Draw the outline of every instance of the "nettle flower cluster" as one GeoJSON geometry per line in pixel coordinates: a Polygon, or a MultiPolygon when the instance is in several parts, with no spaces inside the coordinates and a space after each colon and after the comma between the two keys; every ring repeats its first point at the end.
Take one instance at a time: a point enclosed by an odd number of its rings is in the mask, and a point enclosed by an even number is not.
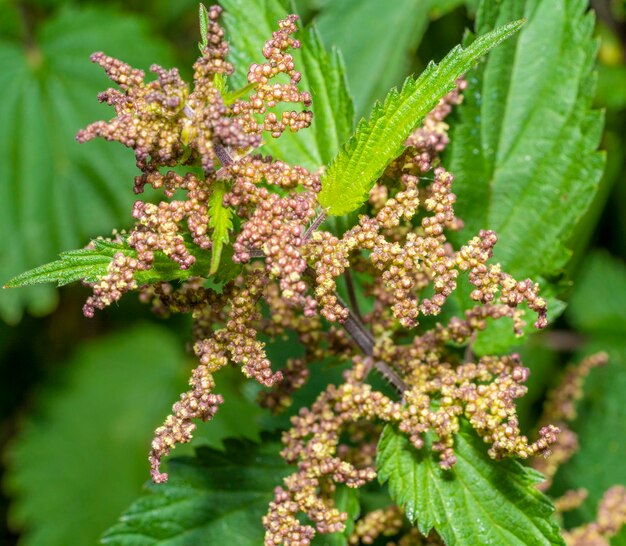
{"type": "MultiPolygon", "coordinates": [[[[209,9],[206,46],[194,66],[193,86],[183,81],[176,69],[150,68],[157,78],[147,83],[143,72],[98,52],[92,57],[118,86],[99,95],[100,100],[114,106],[117,115],[110,121],[95,122],[77,135],[80,142],[97,137],[118,141],[133,149],[142,174],[135,179],[134,192],[141,195],[146,185],[162,190],[166,198],[158,203],[137,200],[132,211],[136,224],[123,239],[132,252],[118,252],[83,308],[88,317],[136,288],[158,314],[189,313],[193,318],[194,350],[199,362],[189,381],[190,385],[156,433],[149,456],[155,483],[167,480],[160,461],[179,443],[190,442],[197,420],[209,421],[225,401],[214,389],[213,373],[231,363],[266,387],[259,403],[277,412],[289,407],[294,392],[308,382],[311,364],[331,356],[349,364],[342,384],[328,386],[310,408],[301,408],[284,437],[283,457],[296,468],[277,489],[264,520],[267,544],[308,545],[315,534],[343,530],[347,516],[334,506],[336,484],[359,487],[375,478],[376,441],[385,422],[405,433],[417,450],[424,447],[426,433],[434,436],[433,446],[446,470],[455,464],[454,437],[465,419],[488,444],[491,457],[548,455],[559,429],[547,423],[534,442],[520,433],[514,400],[524,395],[529,371],[516,355],[475,357],[470,350],[462,351],[491,319],[510,317],[518,334],[524,325],[522,304],[537,314],[536,328],[546,327],[546,303],[532,280],[516,280],[490,261],[498,236],[485,229],[455,251],[445,234],[463,227],[454,210],[453,176],[441,166],[439,156],[448,142],[446,116],[462,99],[463,80],[446,96],[407,140],[405,152],[391,164],[371,191],[369,203],[355,225],[342,234],[324,228],[325,213],[317,202],[323,166],[316,172],[254,153],[262,138],[278,138],[285,132],[306,129],[312,121],[311,94],[299,88],[300,78],[291,51],[299,47],[294,15],[282,20],[262,51],[265,62],[249,66],[247,93],[227,93],[224,81],[234,68],[227,60],[228,47],[218,20],[220,7],[209,9]],[[219,206],[235,213],[231,259],[241,267],[219,290],[207,287],[203,275],[183,282],[138,286],[134,273],[151,269],[159,252],[186,270],[194,265],[199,254],[212,251],[211,200],[218,183],[228,188],[219,206]],[[420,323],[420,317],[440,314],[463,274],[471,284],[474,307],[427,330],[420,323]],[[259,335],[274,338],[293,332],[305,349],[304,356],[289,359],[282,370],[273,370],[259,335]],[[395,387],[395,397],[375,389],[367,380],[371,369],[377,369],[395,387]],[[372,309],[362,314],[354,289],[354,272],[372,309]],[[338,279],[347,286],[349,305],[338,295],[338,279]]],[[[372,514],[358,524],[351,543],[370,543],[380,526],[399,529],[401,514],[395,509],[372,514]]],[[[417,543],[414,530],[402,544],[417,543]]]]}

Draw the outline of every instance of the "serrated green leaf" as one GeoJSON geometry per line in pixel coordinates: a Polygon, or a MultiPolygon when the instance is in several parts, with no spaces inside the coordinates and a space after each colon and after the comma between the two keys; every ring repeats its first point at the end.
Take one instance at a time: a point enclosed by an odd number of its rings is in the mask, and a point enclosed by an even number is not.
{"type": "Polygon", "coordinates": [[[456,437],[455,452],[458,461],[451,471],[442,470],[432,452],[429,440],[422,450],[416,451],[406,437],[391,426],[386,426],[378,446],[377,466],[380,482],[388,482],[391,498],[405,509],[407,517],[416,524],[423,534],[427,534],[434,528],[448,546],[474,546],[478,544],[496,546],[565,545],[556,523],[551,517],[554,508],[549,500],[535,488],[543,479],[541,475],[512,459],[494,461],[487,454],[486,444],[474,433],[464,427],[456,437]]]}
{"type": "Polygon", "coordinates": [[[265,441],[260,444],[230,440],[225,443],[226,453],[199,447],[195,457],[173,458],[168,464],[169,482],[160,485],[148,484],[146,495],[135,502],[121,517],[119,523],[108,530],[100,541],[104,544],[115,546],[180,546],[194,544],[223,544],[231,546],[256,546],[263,543],[263,529],[261,521],[273,496],[273,488],[282,483],[282,478],[291,471],[279,455],[280,446],[277,442],[265,441]]]}
{"type": "MultiPolygon", "coordinates": [[[[76,132],[91,121],[111,117],[109,108],[97,102],[97,93],[108,86],[108,80],[100,68],[89,62],[89,54],[100,49],[145,69],[153,62],[169,64],[170,55],[145,22],[137,17],[103,8],[80,8],[65,6],[57,15],[45,20],[35,31],[32,46],[0,40],[0,86],[2,90],[0,148],[0,228],[11,240],[0,247],[0,270],[5,279],[54,258],[59,249],[79,247],[100,232],[108,232],[115,226],[122,228],[129,222],[133,198],[132,181],[136,171],[132,154],[121,146],[97,141],[80,146],[74,139],[76,132]]],[[[18,321],[25,306],[33,313],[47,313],[54,305],[56,292],[50,287],[40,287],[19,291],[3,291],[0,295],[0,317],[11,322],[18,321]]]]}
{"type": "Polygon", "coordinates": [[[459,112],[460,121],[452,127],[451,150],[444,161],[455,176],[454,190],[457,195],[456,214],[465,221],[466,228],[454,238],[455,242],[465,241],[481,229],[495,229],[499,238],[494,253],[494,261],[500,262],[505,270],[517,277],[535,277],[553,275],[569,259],[564,243],[572,229],[590,204],[603,169],[603,156],[596,151],[603,124],[601,112],[591,110],[595,79],[592,71],[597,44],[592,39],[594,20],[585,0],[557,0],[550,2],[529,0],[513,2],[482,2],[475,26],[480,34],[512,18],[524,16],[528,21],[518,36],[495,50],[486,63],[467,75],[469,85],[459,112]]]}
{"type": "Polygon", "coordinates": [[[189,365],[187,356],[178,339],[162,326],[144,324],[82,344],[63,369],[54,371],[54,380],[35,399],[35,410],[22,422],[18,433],[6,451],[7,471],[4,484],[12,499],[9,521],[14,529],[22,532],[19,542],[25,546],[91,546],[125,506],[138,496],[149,471],[147,455],[153,431],[167,413],[172,401],[185,386],[189,365]]]}
{"type": "Polygon", "coordinates": [[[199,46],[200,51],[203,52],[206,47],[208,43],[207,39],[208,31],[208,21],[209,19],[208,12],[204,4],[200,3],[199,6],[199,20],[201,39],[199,46]]]}
{"type": "Polygon", "coordinates": [[[392,86],[399,85],[410,71],[410,55],[415,52],[430,21],[431,16],[439,17],[463,3],[463,0],[395,0],[391,2],[384,0],[361,0],[357,2],[327,2],[315,19],[315,23],[325,44],[335,46],[341,51],[346,63],[346,72],[350,88],[354,96],[357,117],[367,114],[376,100],[382,99],[392,86]]]}
{"type": "MultiPolygon", "coordinates": [[[[311,128],[294,133],[286,133],[276,140],[268,136],[262,150],[281,160],[301,165],[315,171],[329,162],[352,132],[354,115],[352,101],[348,91],[341,55],[335,49],[329,53],[325,51],[314,28],[299,31],[297,38],[302,42],[302,47],[292,52],[297,70],[302,73],[301,88],[309,91],[312,95],[314,116],[311,128]]],[[[247,83],[246,75],[250,63],[262,61],[261,49],[276,29],[278,20],[285,17],[288,12],[280,0],[220,0],[225,10],[223,16],[229,39],[231,60],[237,69],[231,79],[235,87],[244,87],[247,83]]]]}
{"type": "Polygon", "coordinates": [[[364,203],[371,188],[388,164],[401,153],[406,139],[415,127],[443,96],[453,89],[456,80],[491,49],[515,33],[523,25],[523,19],[507,24],[479,37],[467,49],[457,45],[437,66],[432,62],[418,78],[408,77],[400,91],[393,89],[382,104],[376,104],[368,120],[362,119],[354,134],[335,158],[322,178],[322,189],[319,195],[319,202],[332,215],[343,215],[357,209],[364,203]]]}
{"type": "MultiPolygon", "coordinates": [[[[60,259],[25,272],[11,279],[3,288],[15,288],[53,282],[60,286],[83,280],[92,283],[97,281],[107,274],[107,269],[116,254],[120,252],[127,256],[137,257],[137,253],[124,242],[114,242],[102,239],[92,241],[93,248],[88,248],[64,252],[60,255],[60,259]]],[[[187,270],[180,269],[179,265],[168,257],[162,252],[155,252],[153,267],[148,270],[135,272],[135,278],[140,285],[172,280],[184,280],[196,276],[207,276],[212,255],[193,244],[186,244],[187,248],[197,261],[187,270]]],[[[228,275],[222,275],[223,280],[228,280],[228,275]]]]}
{"type": "Polygon", "coordinates": [[[212,236],[212,247],[209,274],[213,275],[217,273],[219,267],[222,254],[223,245],[229,241],[229,231],[233,228],[232,221],[233,210],[229,207],[223,206],[223,197],[228,192],[228,187],[224,181],[216,181],[212,186],[212,192],[209,202],[209,224],[213,231],[212,236]]]}

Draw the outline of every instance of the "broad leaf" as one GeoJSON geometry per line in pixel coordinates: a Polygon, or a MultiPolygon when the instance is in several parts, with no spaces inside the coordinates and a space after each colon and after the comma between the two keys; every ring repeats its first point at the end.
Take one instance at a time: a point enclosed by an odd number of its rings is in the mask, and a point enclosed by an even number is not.
{"type": "MultiPolygon", "coordinates": [[[[313,101],[312,109],[314,116],[311,128],[294,133],[287,133],[275,140],[268,135],[262,150],[279,159],[298,164],[314,170],[328,164],[351,133],[353,128],[353,107],[345,79],[343,62],[339,53],[335,49],[329,53],[325,51],[314,28],[299,31],[297,38],[302,42],[302,48],[293,52],[297,70],[302,73],[301,88],[310,91],[313,101]]],[[[264,61],[261,53],[263,45],[277,28],[277,21],[289,13],[279,0],[221,0],[220,4],[225,8],[224,16],[230,47],[230,57],[237,69],[231,80],[236,88],[247,84],[246,76],[249,64],[264,61]]]]}
{"type": "Polygon", "coordinates": [[[264,532],[261,521],[273,496],[273,488],[282,483],[282,478],[291,471],[278,454],[280,446],[277,442],[266,441],[261,444],[230,440],[226,444],[226,453],[199,447],[195,457],[174,458],[168,464],[169,482],[158,485],[150,483],[147,487],[147,494],[131,505],[121,517],[119,522],[107,531],[101,540],[103,544],[115,546],[181,546],[193,544],[222,544],[231,546],[256,546],[263,543],[264,532]]]}
{"type": "Polygon", "coordinates": [[[216,181],[212,186],[212,193],[209,202],[209,224],[213,231],[212,236],[212,246],[210,267],[209,274],[214,275],[218,270],[222,253],[223,245],[229,241],[229,230],[233,228],[232,221],[233,209],[223,206],[223,198],[228,189],[224,181],[216,181]]]}
{"type": "Polygon", "coordinates": [[[36,398],[35,411],[24,420],[7,451],[7,471],[5,485],[13,498],[9,519],[14,529],[22,531],[21,542],[24,546],[91,546],[125,506],[137,496],[149,473],[147,455],[153,431],[167,413],[172,402],[185,387],[189,366],[187,357],[178,339],[165,328],[152,325],[137,325],[128,330],[83,344],[65,367],[65,375],[56,371],[53,385],[49,385],[36,398]]]}
{"type": "MultiPolygon", "coordinates": [[[[136,251],[123,242],[113,242],[102,239],[96,239],[90,244],[94,247],[64,252],[60,255],[60,259],[25,272],[12,279],[6,284],[4,288],[13,288],[53,282],[60,286],[83,280],[92,283],[97,281],[107,274],[107,269],[116,254],[120,252],[128,256],[136,257],[136,251]]],[[[172,280],[185,280],[194,276],[206,276],[208,271],[212,253],[199,249],[196,245],[190,244],[186,247],[197,258],[193,266],[185,270],[180,269],[179,265],[161,252],[156,252],[153,267],[148,270],[135,272],[135,278],[140,285],[172,280]]]]}
{"type": "Polygon", "coordinates": [[[577,330],[592,334],[621,337],[626,330],[626,267],[623,262],[603,252],[596,252],[588,258],[580,276],[571,299],[567,315],[577,330]]]}
{"type": "Polygon", "coordinates": [[[542,480],[542,476],[512,459],[493,461],[487,454],[487,448],[481,439],[470,430],[462,429],[456,438],[455,451],[458,461],[451,471],[442,470],[432,453],[430,441],[419,451],[415,450],[406,437],[390,425],[384,429],[378,448],[377,468],[381,482],[388,482],[391,498],[405,509],[407,517],[426,535],[434,528],[448,546],[473,546],[480,544],[495,546],[564,545],[556,523],[551,518],[553,507],[549,500],[535,488],[542,480]]]}
{"type": "Polygon", "coordinates": [[[527,22],[518,36],[495,50],[485,64],[468,74],[469,86],[459,112],[460,121],[452,126],[451,151],[444,162],[455,175],[456,211],[466,226],[455,241],[462,242],[482,229],[494,229],[499,234],[494,259],[502,264],[504,269],[517,277],[549,275],[559,270],[569,257],[563,243],[590,204],[602,172],[604,161],[602,154],[596,151],[603,125],[601,112],[591,110],[595,79],[592,72],[596,48],[592,35],[594,24],[593,14],[586,11],[587,2],[580,0],[556,0],[552,2],[537,0],[495,3],[487,0],[482,2],[477,18],[477,33],[483,33],[513,18],[526,17],[527,22]]]}
{"type": "MultiPolygon", "coordinates": [[[[103,70],[89,62],[91,52],[100,50],[146,69],[153,62],[169,64],[170,56],[146,24],[135,16],[123,15],[104,8],[73,8],[65,6],[58,15],[47,20],[36,29],[32,44],[27,47],[17,42],[0,41],[0,86],[2,90],[0,148],[0,230],[10,235],[11,241],[0,248],[0,270],[4,281],[11,276],[52,259],[60,249],[79,247],[100,233],[110,232],[112,226],[123,227],[128,223],[133,200],[132,181],[136,171],[132,154],[121,146],[103,142],[80,145],[73,138],[80,128],[97,119],[108,119],[111,115],[110,108],[98,103],[97,94],[109,85],[103,70]]],[[[0,295],[0,316],[7,321],[18,321],[24,306],[34,313],[47,313],[56,301],[55,291],[49,286],[19,291],[3,291],[0,295]]]]}
{"type": "Polygon", "coordinates": [[[400,91],[393,89],[382,104],[376,104],[368,120],[362,119],[354,134],[335,158],[322,178],[322,189],[319,195],[319,202],[332,215],[343,215],[355,210],[364,203],[371,188],[388,164],[402,152],[406,138],[430,110],[435,107],[440,99],[453,89],[457,78],[469,69],[492,48],[512,35],[523,25],[523,19],[507,24],[479,37],[468,48],[456,47],[437,65],[432,62],[418,78],[408,77],[400,91]]]}
{"type": "Polygon", "coordinates": [[[410,71],[410,55],[415,52],[432,17],[438,17],[462,4],[463,0],[397,0],[390,2],[379,0],[361,0],[357,2],[333,1],[325,4],[316,18],[315,23],[325,44],[336,46],[342,53],[345,59],[348,82],[354,97],[358,117],[368,113],[375,101],[383,98],[392,86],[399,85],[410,71]]]}

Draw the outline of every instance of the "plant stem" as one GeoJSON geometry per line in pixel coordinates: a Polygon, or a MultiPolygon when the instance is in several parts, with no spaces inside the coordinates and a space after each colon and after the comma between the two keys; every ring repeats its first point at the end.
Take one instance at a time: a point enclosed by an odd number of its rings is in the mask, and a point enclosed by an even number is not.
{"type": "Polygon", "coordinates": [[[346,283],[346,287],[351,307],[354,313],[359,320],[362,321],[362,316],[360,311],[352,276],[349,270],[345,270],[344,273],[344,278],[346,283]]]}
{"type": "Polygon", "coordinates": [[[309,227],[307,228],[302,237],[302,242],[304,243],[309,240],[313,232],[323,223],[326,218],[326,214],[323,210],[313,221],[309,227]]]}
{"type": "MultiPolygon", "coordinates": [[[[374,357],[375,338],[351,308],[337,296],[338,303],[348,310],[348,318],[341,324],[364,355],[370,357],[374,357]]],[[[401,394],[408,390],[408,386],[393,368],[388,364],[380,360],[374,360],[374,366],[379,373],[401,394]]],[[[249,252],[252,257],[264,257],[263,252],[252,248],[249,252]]],[[[314,275],[312,268],[308,267],[307,271],[314,275]]]]}
{"type": "MultiPolygon", "coordinates": [[[[347,319],[342,325],[355,342],[359,348],[366,356],[373,357],[373,351],[375,344],[375,340],[373,336],[365,327],[353,311],[338,298],[339,302],[348,310],[349,314],[347,319]]],[[[408,388],[404,381],[390,365],[380,360],[374,360],[374,366],[377,370],[389,383],[393,385],[400,394],[403,394],[408,388]]]]}
{"type": "Polygon", "coordinates": [[[214,146],[214,150],[217,157],[222,164],[222,168],[227,167],[233,164],[234,160],[230,153],[230,151],[225,147],[219,144],[215,143],[214,146]]]}

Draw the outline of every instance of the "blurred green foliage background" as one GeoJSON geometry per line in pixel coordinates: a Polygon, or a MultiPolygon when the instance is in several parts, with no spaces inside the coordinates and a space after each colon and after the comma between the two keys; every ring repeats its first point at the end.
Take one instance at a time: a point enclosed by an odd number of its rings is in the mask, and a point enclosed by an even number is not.
{"type": "MultiPolygon", "coordinates": [[[[160,323],[131,296],[88,321],[80,309],[89,290],[79,286],[58,289],[48,286],[0,292],[0,469],[2,484],[0,543],[44,546],[92,544],[141,490],[148,476],[146,454],[151,435],[184,385],[192,362],[185,350],[189,329],[184,317],[160,323]]],[[[73,138],[77,130],[96,119],[106,119],[110,114],[95,98],[108,84],[102,71],[87,60],[92,51],[102,50],[146,70],[152,62],[179,67],[186,77],[197,52],[197,0],[109,1],[33,0],[23,1],[0,0],[0,233],[0,281],[53,259],[60,251],[84,246],[90,238],[129,226],[135,168],[131,152],[118,145],[96,141],[80,147],[73,138]]],[[[626,272],[626,175],[624,149],[626,134],[626,5],[621,1],[599,0],[592,2],[598,17],[596,33],[599,39],[597,107],[606,108],[606,127],[602,144],[608,155],[607,169],[593,206],[578,226],[570,244],[575,253],[568,267],[569,308],[551,333],[532,337],[522,351],[533,372],[530,395],[521,408],[528,427],[540,410],[537,404],[557,370],[577,355],[601,349],[611,353],[611,365],[593,374],[575,426],[580,435],[582,450],[557,476],[556,488],[589,487],[590,501],[569,516],[571,524],[593,518],[597,501],[608,486],[626,482],[625,452],[626,418],[626,272]]],[[[358,116],[366,115],[374,102],[411,72],[420,71],[429,59],[439,59],[471,29],[476,0],[298,0],[295,8],[305,22],[315,21],[326,46],[336,45],[343,53],[358,116]]],[[[225,437],[237,436],[258,439],[262,426],[268,428],[269,418],[253,405],[255,390],[234,372],[218,376],[218,390],[229,400],[209,427],[201,427],[195,443],[220,447],[225,437]]],[[[288,341],[271,348],[277,366],[291,350],[288,341]]]]}

